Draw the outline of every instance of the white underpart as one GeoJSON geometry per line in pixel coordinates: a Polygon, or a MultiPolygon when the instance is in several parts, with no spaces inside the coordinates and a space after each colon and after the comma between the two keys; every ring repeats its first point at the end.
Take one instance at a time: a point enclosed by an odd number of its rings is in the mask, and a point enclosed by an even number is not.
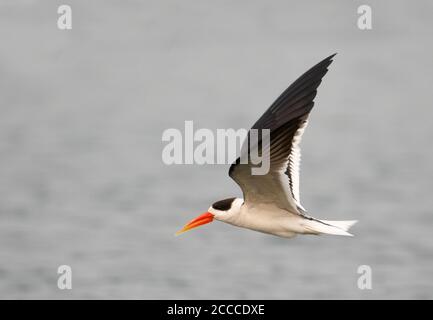
{"type": "Polygon", "coordinates": [[[299,145],[302,139],[302,134],[303,136],[304,131],[308,124],[308,120],[305,120],[297,130],[294,135],[292,143],[291,152],[290,151],[288,162],[290,179],[292,187],[291,190],[292,195],[296,203],[301,209],[306,210],[302,206],[300,202],[300,194],[299,187],[300,175],[300,171],[301,151],[299,145]]]}
{"type": "Polygon", "coordinates": [[[243,200],[238,197],[233,203],[231,208],[227,211],[221,211],[210,208],[210,212],[215,214],[215,219],[221,221],[240,227],[278,236],[286,238],[291,238],[299,234],[311,234],[315,235],[326,234],[335,235],[352,236],[348,231],[352,225],[357,221],[334,221],[310,219],[277,207],[273,204],[255,204],[251,205],[245,204],[242,205],[243,200]]]}
{"type": "Polygon", "coordinates": [[[357,220],[341,221],[317,220],[306,220],[302,222],[307,231],[309,231],[314,234],[326,234],[335,235],[350,236],[354,236],[347,231],[357,222],[357,220]]]}

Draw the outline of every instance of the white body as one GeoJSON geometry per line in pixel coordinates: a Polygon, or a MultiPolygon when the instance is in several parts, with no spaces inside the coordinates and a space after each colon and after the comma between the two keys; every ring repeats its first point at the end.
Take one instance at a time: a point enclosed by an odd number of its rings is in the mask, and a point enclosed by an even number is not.
{"type": "MultiPolygon", "coordinates": [[[[228,198],[214,203],[208,210],[213,218],[236,226],[287,238],[291,238],[298,234],[327,234],[351,236],[347,231],[357,221],[330,221],[320,220],[307,216],[307,212],[301,204],[299,190],[300,175],[299,171],[301,157],[300,144],[303,134],[308,123],[309,115],[313,107],[317,89],[327,71],[334,55],[332,55],[311,68],[287,88],[257,121],[252,128],[261,130],[265,129],[270,131],[270,141],[252,144],[248,139],[243,144],[249,148],[242,148],[243,155],[233,163],[229,170],[229,176],[241,187],[244,199],[236,198],[228,198]],[[266,156],[269,166],[269,170],[266,174],[260,175],[252,174],[255,166],[252,162],[242,163],[241,159],[249,159],[250,155],[255,153],[260,145],[261,155],[266,156]]],[[[205,222],[208,217],[204,216],[205,222]]]]}
{"type": "Polygon", "coordinates": [[[220,211],[213,208],[209,208],[209,212],[213,213],[215,219],[240,227],[247,228],[252,230],[287,238],[291,238],[299,234],[327,234],[351,236],[347,231],[357,221],[331,221],[311,219],[304,217],[296,213],[292,213],[286,210],[279,208],[272,204],[261,204],[252,206],[247,204],[240,198],[236,198],[233,202],[232,207],[227,211],[220,211]]]}

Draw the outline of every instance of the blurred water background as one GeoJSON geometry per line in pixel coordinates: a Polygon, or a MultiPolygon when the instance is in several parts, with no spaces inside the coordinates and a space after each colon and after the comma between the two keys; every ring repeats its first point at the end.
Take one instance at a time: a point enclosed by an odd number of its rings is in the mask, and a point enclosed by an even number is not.
{"type": "Polygon", "coordinates": [[[324,299],[433,298],[433,175],[432,74],[433,3],[429,1],[367,1],[373,10],[373,30],[361,31],[356,26],[358,1],[130,1],[68,1],[72,8],[73,30],[57,30],[57,7],[65,1],[2,0],[0,10],[0,298],[38,299],[112,298],[179,299],[183,298],[296,299],[324,299]],[[283,90],[312,65],[334,52],[339,52],[319,90],[311,120],[302,142],[301,201],[315,217],[336,220],[360,219],[353,229],[354,237],[298,237],[290,241],[216,223],[175,238],[174,232],[218,199],[242,195],[236,184],[227,177],[228,165],[163,165],[161,133],[168,128],[183,128],[185,120],[193,120],[196,128],[249,128],[283,90]],[[57,289],[57,266],[64,264],[72,266],[73,290],[57,289]],[[373,271],[373,290],[358,290],[358,266],[369,265],[373,271]]]}

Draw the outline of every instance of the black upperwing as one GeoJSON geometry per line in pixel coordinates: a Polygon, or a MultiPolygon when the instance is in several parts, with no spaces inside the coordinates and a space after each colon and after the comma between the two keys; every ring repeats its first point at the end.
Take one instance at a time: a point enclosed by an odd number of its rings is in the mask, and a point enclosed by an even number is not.
{"type": "Polygon", "coordinates": [[[314,99],[317,93],[317,89],[328,70],[328,66],[332,63],[333,54],[314,66],[302,75],[285,90],[259,119],[251,129],[270,129],[270,155],[271,171],[266,175],[251,176],[251,164],[240,164],[239,158],[230,166],[229,175],[241,187],[246,202],[251,201],[255,198],[260,198],[260,201],[269,201],[276,202],[282,206],[303,213],[299,198],[299,159],[300,155],[298,146],[307,122],[309,114],[314,105],[314,99]],[[287,181],[282,181],[281,173],[285,174],[287,181]],[[283,195],[272,195],[271,192],[285,193],[283,195]],[[248,194],[248,191],[255,194],[248,194]]]}

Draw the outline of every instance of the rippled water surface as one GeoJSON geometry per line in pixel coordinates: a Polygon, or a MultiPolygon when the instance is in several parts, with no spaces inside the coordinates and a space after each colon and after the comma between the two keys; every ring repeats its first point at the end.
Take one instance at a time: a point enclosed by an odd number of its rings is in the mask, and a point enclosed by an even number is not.
{"type": "Polygon", "coordinates": [[[124,1],[120,3],[99,1],[73,1],[73,30],[60,32],[56,27],[58,1],[5,1],[0,4],[0,289],[0,298],[238,298],[242,299],[433,298],[433,211],[433,181],[432,36],[431,1],[393,1],[392,5],[372,0],[373,30],[361,31],[356,28],[356,5],[349,2],[275,1],[222,2],[200,1],[124,1]],[[248,128],[289,83],[313,64],[335,52],[339,52],[319,90],[309,128],[304,136],[301,181],[302,202],[314,217],[329,219],[360,219],[354,229],[355,238],[305,236],[287,240],[243,230],[217,222],[180,237],[172,236],[186,221],[207,209],[211,202],[230,196],[241,196],[240,190],[227,176],[228,165],[187,165],[167,166],[161,161],[162,133],[166,128],[183,128],[185,120],[193,120],[196,128],[248,128]],[[57,266],[69,264],[73,271],[73,289],[62,291],[57,288],[57,266]],[[358,290],[358,266],[369,265],[373,271],[373,290],[358,290]]]}

